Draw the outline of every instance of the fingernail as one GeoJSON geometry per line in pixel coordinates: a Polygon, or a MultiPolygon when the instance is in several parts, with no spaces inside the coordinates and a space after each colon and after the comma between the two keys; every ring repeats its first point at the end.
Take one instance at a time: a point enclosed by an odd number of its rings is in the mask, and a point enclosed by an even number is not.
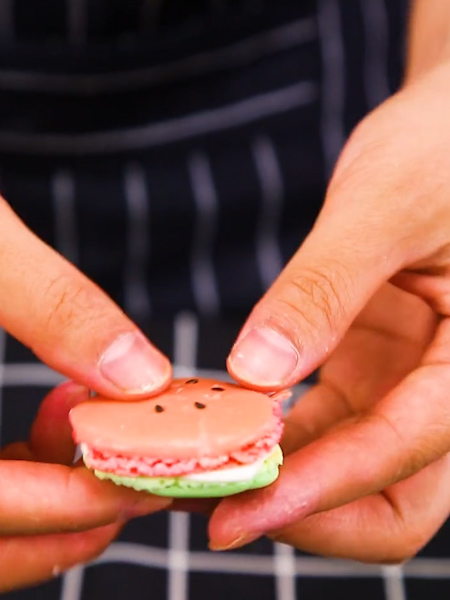
{"type": "Polygon", "coordinates": [[[120,390],[128,392],[141,392],[151,391],[159,387],[167,376],[168,365],[165,359],[145,338],[141,333],[126,333],[119,336],[104,353],[99,362],[99,369],[104,378],[108,380],[120,390]]]}
{"type": "Polygon", "coordinates": [[[229,358],[229,364],[234,374],[240,379],[253,384],[266,387],[276,387],[283,384],[291,375],[297,365],[299,358],[298,352],[289,339],[271,327],[258,327],[250,330],[234,347],[229,358]]]}
{"type": "Polygon", "coordinates": [[[171,504],[173,500],[170,498],[147,495],[142,499],[126,505],[121,514],[121,518],[129,519],[147,515],[168,508],[171,504]]]}
{"type": "Polygon", "coordinates": [[[259,534],[246,534],[240,536],[231,542],[226,544],[217,544],[213,542],[209,542],[209,549],[213,551],[226,551],[236,549],[242,547],[251,543],[255,541],[262,536],[259,534]]]}

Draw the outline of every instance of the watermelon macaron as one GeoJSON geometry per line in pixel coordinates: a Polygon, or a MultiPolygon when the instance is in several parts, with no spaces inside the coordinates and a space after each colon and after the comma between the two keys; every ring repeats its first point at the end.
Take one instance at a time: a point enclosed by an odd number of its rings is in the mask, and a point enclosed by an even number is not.
{"type": "Polygon", "coordinates": [[[155,397],[138,402],[120,402],[99,397],[83,402],[71,410],[70,417],[75,440],[81,447],[84,462],[99,478],[110,480],[117,484],[163,496],[187,498],[222,497],[269,485],[277,479],[282,459],[282,453],[279,444],[283,429],[281,417],[281,401],[289,397],[290,392],[269,395],[211,379],[188,378],[174,380],[167,390],[155,397]]]}

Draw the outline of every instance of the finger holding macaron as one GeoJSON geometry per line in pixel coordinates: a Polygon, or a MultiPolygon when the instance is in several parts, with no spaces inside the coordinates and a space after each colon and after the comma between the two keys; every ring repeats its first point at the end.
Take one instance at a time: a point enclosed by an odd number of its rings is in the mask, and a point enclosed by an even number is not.
{"type": "Polygon", "coordinates": [[[100,481],[84,468],[73,465],[75,449],[68,417],[69,411],[79,403],[88,399],[89,393],[86,388],[70,382],[53,389],[42,402],[28,441],[12,443],[0,450],[0,480],[3,484],[0,499],[0,593],[41,582],[58,575],[76,564],[88,561],[100,554],[119,533],[122,526],[131,518],[145,515],[165,508],[171,503],[170,499],[140,493],[100,481]]]}

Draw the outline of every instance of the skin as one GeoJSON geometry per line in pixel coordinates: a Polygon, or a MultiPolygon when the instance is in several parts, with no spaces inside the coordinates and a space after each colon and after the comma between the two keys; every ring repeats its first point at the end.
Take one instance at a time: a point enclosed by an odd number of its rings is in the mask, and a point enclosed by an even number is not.
{"type": "Polygon", "coordinates": [[[83,562],[99,554],[118,533],[126,519],[167,507],[168,501],[138,494],[98,480],[84,468],[71,466],[74,450],[67,415],[71,406],[88,397],[87,388],[93,389],[114,399],[133,400],[156,393],[169,385],[171,378],[171,364],[145,337],[104,292],[55,251],[36,237],[14,213],[5,200],[0,197],[0,289],[8,292],[0,294],[0,325],[33,351],[43,362],[86,387],[69,385],[59,388],[44,400],[28,443],[19,443],[0,451],[0,479],[3,483],[0,501],[0,562],[2,569],[0,592],[25,586],[47,579],[77,563],[83,562]]]}
{"type": "Polygon", "coordinates": [[[0,500],[0,563],[3,567],[0,582],[0,593],[46,580],[78,563],[87,561],[100,554],[117,535],[125,522],[131,518],[144,515],[168,507],[169,500],[141,494],[99,481],[83,467],[72,466],[75,449],[68,419],[68,411],[79,402],[87,399],[88,393],[85,388],[68,382],[52,391],[43,401],[27,442],[17,442],[0,450],[0,480],[9,485],[3,485],[0,500]]]}
{"type": "Polygon", "coordinates": [[[5,200],[0,197],[0,289],[9,291],[0,295],[0,325],[35,353],[44,362],[71,379],[113,399],[128,400],[138,399],[165,389],[171,381],[171,364],[145,337],[108,296],[60,255],[36,237],[14,213],[5,200]]]}
{"type": "Polygon", "coordinates": [[[447,110],[450,103],[450,7],[438,1],[418,1],[413,15],[409,67],[404,87],[365,119],[350,137],[332,177],[323,210],[313,231],[275,283],[252,312],[228,360],[229,372],[245,385],[263,390],[270,383],[274,390],[293,385],[321,365],[319,383],[309,391],[288,417],[284,446],[289,455],[275,486],[222,501],[213,514],[209,526],[212,549],[237,548],[264,534],[309,552],[370,562],[399,563],[417,554],[450,514],[450,405],[447,398],[450,387],[450,188],[450,121],[447,110]],[[257,342],[261,359],[256,361],[250,342],[257,342]],[[275,343],[273,360],[268,344],[275,343]],[[443,35],[442,43],[430,34],[443,35]]]}
{"type": "MultiPolygon", "coordinates": [[[[449,107],[450,103],[450,5],[439,0],[416,0],[411,26],[408,68],[404,88],[363,121],[348,141],[334,173],[320,217],[309,238],[251,314],[228,361],[229,372],[245,385],[258,389],[285,389],[323,364],[320,382],[290,415],[285,442],[289,454],[279,480],[272,488],[219,503],[209,525],[212,548],[237,547],[265,533],[308,551],[369,561],[399,562],[417,553],[449,514],[450,405],[447,400],[450,376],[450,210],[449,107]],[[243,337],[261,326],[256,350],[242,349],[243,337]],[[269,341],[276,347],[276,360],[271,355],[269,341]]],[[[171,366],[103,292],[28,230],[4,200],[0,200],[0,290],[0,325],[35,352],[47,364],[84,385],[114,399],[135,399],[166,389],[171,379],[171,366]]],[[[128,492],[95,480],[83,470],[55,463],[68,463],[68,444],[43,426],[43,442],[6,448],[0,462],[0,479],[9,482],[0,504],[0,560],[23,566],[23,571],[7,569],[11,588],[51,576],[53,555],[64,568],[96,553],[114,536],[125,515],[129,515],[128,492]],[[36,538],[17,538],[18,534],[45,536],[49,553],[33,553],[29,550],[36,538]],[[43,489],[52,493],[40,498],[43,489]]],[[[51,422],[52,410],[37,422],[51,422]]]]}

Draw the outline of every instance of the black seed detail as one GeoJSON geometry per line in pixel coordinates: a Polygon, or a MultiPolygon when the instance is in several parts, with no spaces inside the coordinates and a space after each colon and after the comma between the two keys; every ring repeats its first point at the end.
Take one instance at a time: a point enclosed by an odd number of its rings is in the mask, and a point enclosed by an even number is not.
{"type": "Polygon", "coordinates": [[[164,407],[163,407],[160,405],[156,405],[155,407],[155,411],[158,413],[160,413],[164,411],[164,407]]]}
{"type": "Polygon", "coordinates": [[[224,388],[219,386],[214,386],[210,389],[214,391],[218,391],[220,392],[224,391],[224,388]]]}
{"type": "Polygon", "coordinates": [[[195,402],[195,407],[199,409],[203,409],[206,408],[206,405],[199,402],[195,402]]]}
{"type": "Polygon", "coordinates": [[[198,379],[190,379],[186,381],[185,384],[193,384],[198,383],[198,379]]]}

